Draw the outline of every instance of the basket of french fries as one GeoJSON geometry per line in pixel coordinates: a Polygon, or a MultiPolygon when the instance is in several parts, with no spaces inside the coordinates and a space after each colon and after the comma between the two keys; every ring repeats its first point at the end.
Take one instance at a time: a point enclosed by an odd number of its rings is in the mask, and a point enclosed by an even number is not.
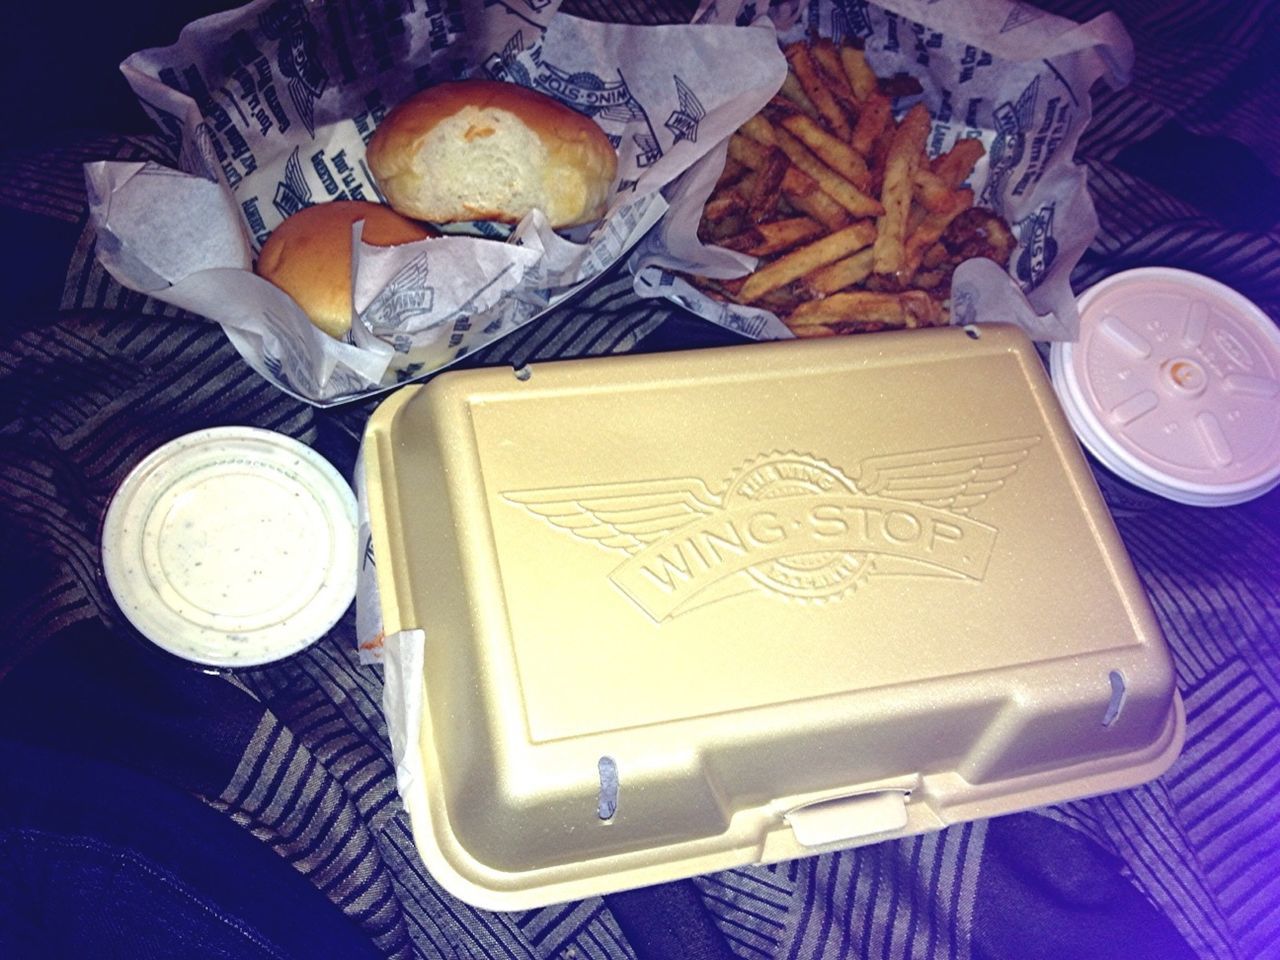
{"type": "MultiPolygon", "coordinates": [[[[667,219],[632,260],[640,295],[663,295],[716,322],[758,339],[821,336],[994,320],[1018,323],[1041,340],[1073,340],[1079,324],[1068,276],[1096,233],[1097,220],[1072,149],[1089,118],[1089,89],[1100,76],[1121,85],[1132,53],[1119,22],[1105,16],[1082,26],[1029,9],[1024,20],[1009,16],[1006,3],[972,4],[957,21],[918,22],[903,14],[922,10],[906,0],[877,5],[819,1],[802,9],[770,9],[789,71],[774,98],[673,189],[667,219]]],[[[702,11],[702,19],[749,18],[749,12],[720,5],[702,11]]]]}

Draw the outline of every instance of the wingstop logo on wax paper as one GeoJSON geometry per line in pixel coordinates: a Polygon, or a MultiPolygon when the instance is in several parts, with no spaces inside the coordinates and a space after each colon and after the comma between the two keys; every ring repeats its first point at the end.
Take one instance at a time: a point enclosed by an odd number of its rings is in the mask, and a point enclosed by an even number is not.
{"type": "Polygon", "coordinates": [[[1047,273],[1057,256],[1059,246],[1053,235],[1055,203],[1047,203],[1030,216],[1016,224],[1015,232],[1019,239],[1019,252],[1015,261],[1015,270],[1019,280],[1028,288],[1037,286],[1047,273]]]}
{"type": "Polygon", "coordinates": [[[429,258],[425,253],[415,257],[399,270],[374,298],[361,316],[375,329],[390,331],[401,331],[430,314],[434,306],[435,290],[427,284],[429,269],[429,258]]]}
{"type": "MultiPolygon", "coordinates": [[[[586,115],[597,119],[618,124],[643,123],[646,130],[632,135],[637,151],[637,166],[642,169],[652,166],[664,153],[647,112],[631,91],[620,70],[616,80],[607,79],[591,72],[570,72],[543,61],[532,85],[586,115]]],[[[619,190],[635,188],[636,180],[619,184],[619,190]]],[[[692,117],[691,131],[695,139],[699,115],[692,117]]],[[[683,96],[679,99],[681,106],[673,117],[685,110],[686,100],[683,96]]],[[[676,120],[688,130],[691,125],[684,120],[676,120]]],[[[697,110],[702,111],[701,104],[694,99],[697,110]]]]}
{"type": "Polygon", "coordinates": [[[1015,102],[1005,102],[996,107],[992,114],[997,134],[990,147],[988,180],[982,192],[981,201],[984,205],[998,201],[1006,181],[1025,155],[1027,134],[1032,129],[1039,89],[1040,77],[1035,77],[1015,102]]]}
{"type": "Polygon", "coordinates": [[[314,105],[329,84],[329,76],[321,65],[318,51],[319,34],[311,23],[304,5],[298,0],[282,0],[271,5],[259,18],[259,24],[267,37],[278,42],[277,60],[280,71],[287,79],[287,89],[301,120],[311,136],[315,137],[314,105]]]}
{"type": "Polygon", "coordinates": [[[696,143],[699,124],[706,115],[705,108],[692,89],[677,76],[673,75],[678,97],[679,107],[670,114],[665,126],[673,135],[675,142],[686,140],[696,143]]]}
{"type": "Polygon", "coordinates": [[[484,69],[489,79],[497,81],[513,83],[526,87],[533,87],[533,81],[528,69],[520,59],[526,48],[522,31],[516,31],[508,40],[500,53],[491,54],[485,62],[484,69]]]}
{"type": "Polygon", "coordinates": [[[654,621],[662,622],[699,607],[751,591],[799,601],[832,601],[847,595],[877,575],[941,577],[979,582],[984,579],[998,530],[970,516],[971,511],[999,492],[1041,437],[1025,436],[977,444],[867,457],[850,476],[824,460],[793,452],[773,452],[746,463],[717,494],[699,477],[680,477],[505,492],[500,496],[510,504],[528,511],[567,535],[628,555],[608,578],[654,621]]]}
{"type": "MultiPolygon", "coordinates": [[[[601,123],[615,148],[621,147],[623,138],[618,132],[609,132],[611,125],[643,124],[644,130],[632,134],[638,168],[645,169],[656,163],[664,154],[663,147],[647,111],[632,92],[624,76],[618,71],[616,80],[588,71],[571,71],[542,60],[540,44],[527,44],[522,33],[518,31],[508,39],[501,52],[490,55],[484,65],[485,74],[492,79],[514,83],[541,91],[601,123]]],[[[706,117],[706,109],[690,86],[677,75],[672,75],[678,106],[669,115],[664,125],[677,143],[683,140],[696,142],[700,123],[706,117]]],[[[619,191],[636,188],[637,180],[627,180],[619,183],[619,191]]]]}
{"type": "MultiPolygon", "coordinates": [[[[848,37],[870,37],[874,32],[869,5],[865,0],[835,0],[831,13],[831,38],[837,43],[848,37]]],[[[820,4],[814,0],[810,3],[809,19],[813,28],[817,29],[820,18],[820,4]]]]}
{"type": "Polygon", "coordinates": [[[312,191],[302,167],[300,157],[300,148],[295,147],[285,164],[284,179],[278,182],[273,201],[273,205],[282,218],[287,218],[313,203],[312,191]]]}

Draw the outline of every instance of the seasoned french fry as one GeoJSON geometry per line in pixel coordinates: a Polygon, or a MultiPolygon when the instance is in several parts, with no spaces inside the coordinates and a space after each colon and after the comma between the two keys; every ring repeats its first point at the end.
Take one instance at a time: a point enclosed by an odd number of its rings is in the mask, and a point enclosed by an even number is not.
{"type": "Polygon", "coordinates": [[[767,294],[821,267],[841,259],[873,242],[875,234],[874,224],[869,221],[860,221],[819,240],[812,242],[760,267],[746,280],[740,293],[741,302],[750,304],[767,294]]]}
{"type": "Polygon", "coordinates": [[[953,201],[953,189],[940,177],[931,170],[927,164],[921,163],[916,170],[914,182],[916,199],[930,212],[940,212],[949,209],[953,201]]]}
{"type": "Polygon", "coordinates": [[[762,170],[766,165],[772,148],[767,144],[762,144],[757,140],[741,134],[735,134],[730,139],[728,147],[728,157],[754,171],[762,170]]]}
{"type": "Polygon", "coordinates": [[[745,165],[731,157],[727,157],[725,166],[719,176],[713,190],[719,191],[737,182],[743,177],[747,170],[745,165]]]}
{"type": "Polygon", "coordinates": [[[779,93],[798,109],[805,114],[815,119],[819,119],[820,115],[817,109],[804,91],[794,74],[789,71],[788,72],[779,93]]]}
{"type": "Polygon", "coordinates": [[[907,219],[907,223],[905,232],[905,236],[911,236],[918,227],[923,223],[929,212],[925,207],[913,203],[907,219]]]}
{"type": "Polygon", "coordinates": [[[863,50],[846,45],[840,48],[839,55],[844,71],[855,97],[860,101],[866,101],[870,95],[878,90],[878,82],[874,73],[867,64],[863,50]]]}
{"type": "Polygon", "coordinates": [[[873,263],[873,252],[869,247],[804,276],[801,281],[806,289],[815,296],[825,296],[862,283],[871,274],[873,263]]]}
{"type": "Polygon", "coordinates": [[[699,226],[698,237],[703,243],[714,244],[722,244],[725,239],[741,233],[748,224],[743,216],[735,214],[714,222],[702,221],[699,226]]]}
{"type": "Polygon", "coordinates": [[[797,168],[792,165],[788,170],[782,181],[781,188],[783,195],[790,204],[800,211],[819,221],[831,232],[850,223],[851,215],[819,187],[817,182],[797,168]]]}
{"type": "Polygon", "coordinates": [[[926,271],[920,271],[916,273],[913,279],[913,285],[918,289],[927,290],[931,290],[940,285],[946,281],[946,272],[939,268],[926,271]]]}
{"type": "Polygon", "coordinates": [[[872,147],[891,119],[891,101],[873,90],[864,101],[862,111],[850,137],[850,142],[853,149],[865,156],[869,155],[872,147]]]}
{"type": "Polygon", "coordinates": [[[773,128],[773,135],[778,146],[798,168],[817,181],[821,189],[855,217],[878,216],[884,212],[880,202],[862,191],[827,166],[801,143],[784,130],[773,128]]]}
{"type": "MultiPolygon", "coordinates": [[[[764,116],[775,122],[783,117],[804,113],[801,109],[780,93],[774,95],[761,111],[764,116]]],[[[816,121],[821,121],[821,117],[815,117],[816,121]]]]}
{"type": "Polygon", "coordinates": [[[745,121],[739,129],[739,133],[760,144],[768,146],[776,145],[776,142],[773,125],[764,117],[758,114],[745,121]]]}
{"type": "Polygon", "coordinates": [[[777,208],[781,196],[780,189],[783,178],[790,165],[788,158],[780,150],[772,149],[769,154],[763,167],[756,171],[751,189],[747,196],[747,211],[750,218],[757,222],[773,215],[777,208]]]}
{"type": "Polygon", "coordinates": [[[785,316],[795,309],[802,301],[789,287],[783,287],[769,293],[758,300],[754,305],[760,308],[769,310],[779,316],[785,316]]]}
{"type": "Polygon", "coordinates": [[[847,144],[823,130],[819,124],[802,113],[783,118],[781,125],[811,150],[826,164],[864,193],[870,188],[871,176],[864,159],[847,144]]]}
{"type": "Polygon", "coordinates": [[[904,263],[901,269],[904,279],[910,280],[922,264],[926,252],[939,241],[948,226],[960,213],[972,206],[973,200],[973,191],[966,189],[954,191],[952,202],[945,210],[928,214],[910,234],[905,244],[904,253],[904,263]]]}
{"type": "Polygon", "coordinates": [[[920,164],[931,121],[926,107],[918,102],[906,115],[894,134],[886,160],[881,202],[885,210],[877,223],[878,232],[874,247],[874,272],[896,277],[904,267],[905,255],[904,244],[908,216],[910,211],[914,174],[920,164]]]}
{"type": "Polygon", "coordinates": [[[760,244],[763,239],[758,229],[753,225],[748,225],[744,230],[720,237],[716,241],[717,245],[739,252],[745,253],[751,248],[760,244]]]}
{"type": "Polygon", "coordinates": [[[892,328],[912,328],[938,325],[945,320],[940,304],[923,291],[912,290],[899,293],[880,293],[865,291],[836,293],[824,298],[801,303],[787,317],[786,322],[793,331],[814,324],[839,328],[843,326],[873,325],[892,328]]]}
{"type": "Polygon", "coordinates": [[[738,194],[732,191],[710,198],[704,207],[703,216],[704,220],[711,223],[719,222],[729,216],[740,214],[746,211],[746,201],[738,194]]]}
{"type": "Polygon", "coordinates": [[[818,68],[822,78],[836,100],[848,115],[856,117],[859,110],[858,100],[855,96],[842,65],[839,52],[830,39],[820,38],[813,42],[810,48],[810,54],[818,68]]]}
{"type": "Polygon", "coordinates": [[[730,140],[730,156],[736,157],[756,169],[764,164],[764,155],[757,149],[774,145],[783,150],[795,166],[817,182],[818,186],[850,214],[859,217],[880,215],[883,211],[879,202],[837,174],[784,129],[777,128],[765,117],[757,115],[741,126],[739,134],[730,140]],[[735,140],[744,137],[754,142],[757,148],[749,148],[739,144],[735,150],[735,140]]]}
{"type": "Polygon", "coordinates": [[[722,279],[688,274],[687,279],[696,287],[715,299],[725,301],[735,301],[742,284],[742,278],[722,279]]]}
{"type": "Polygon", "coordinates": [[[799,83],[833,133],[843,140],[848,141],[851,131],[848,119],[841,108],[836,102],[829,87],[823,83],[807,46],[803,43],[798,42],[791,45],[784,51],[799,83]]]}
{"type": "Polygon", "coordinates": [[[950,150],[933,161],[932,172],[949,187],[954,189],[967,180],[977,162],[985,153],[985,149],[980,140],[973,138],[966,138],[957,141],[950,150]]]}
{"type": "Polygon", "coordinates": [[[722,246],[755,256],[762,257],[784,252],[805,241],[820,235],[824,229],[821,223],[807,217],[794,217],[761,224],[721,242],[722,246]]]}
{"type": "MultiPolygon", "coordinates": [[[[798,338],[817,338],[834,336],[838,335],[838,330],[819,323],[810,323],[791,328],[794,335],[798,338]]],[[[788,318],[785,322],[790,326],[789,314],[788,318]]]]}

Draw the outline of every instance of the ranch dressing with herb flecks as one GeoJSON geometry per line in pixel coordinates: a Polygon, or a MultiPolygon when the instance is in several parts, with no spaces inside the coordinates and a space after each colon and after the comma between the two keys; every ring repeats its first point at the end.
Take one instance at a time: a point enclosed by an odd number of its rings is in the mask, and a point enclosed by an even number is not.
{"type": "Polygon", "coordinates": [[[355,507],[351,489],[329,463],[307,447],[285,436],[254,428],[224,426],[181,437],[151,453],[125,480],[109,507],[103,533],[103,572],[123,614],[142,635],[175,656],[207,666],[232,667],[265,664],[297,652],[327,632],[348,607],[354,592],[356,556],[355,507]]]}

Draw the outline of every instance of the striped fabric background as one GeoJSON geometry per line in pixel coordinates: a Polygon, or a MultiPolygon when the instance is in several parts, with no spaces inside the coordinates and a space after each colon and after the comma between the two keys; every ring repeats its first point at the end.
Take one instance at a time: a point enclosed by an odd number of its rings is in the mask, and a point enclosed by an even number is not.
{"type": "MultiPolygon", "coordinates": [[[[1175,655],[1188,715],[1187,750],[1167,776],[1141,789],[839,854],[700,877],[692,885],[731,954],[749,960],[796,960],[808,957],[960,958],[1002,956],[998,930],[1028,919],[1001,909],[994,878],[1084,852],[1142,901],[1194,957],[1216,960],[1280,957],[1280,551],[1280,492],[1237,508],[1198,511],[1137,491],[1099,469],[1098,477],[1175,655]],[[1028,836],[1049,836],[1044,845],[1017,845],[1028,836]]],[[[44,150],[5,150],[0,156],[0,210],[17,224],[46,224],[64,281],[53,298],[20,304],[0,321],[0,537],[8,547],[0,670],[7,670],[67,625],[114,617],[98,573],[98,524],[114,486],[145,453],[177,434],[216,424],[255,424],[300,438],[350,474],[363,425],[376,400],[321,412],[296,403],[250,373],[216,327],[117,286],[96,263],[79,165],[93,159],[170,158],[157,137],[115,137],[44,150]]],[[[203,798],[274,848],[363,926],[388,957],[622,959],[637,955],[608,902],[598,899],[517,914],[488,914],[459,903],[432,882],[416,853],[398,800],[380,706],[381,676],[356,660],[350,614],[327,640],[284,664],[242,673],[233,681],[261,703],[261,719],[225,789],[203,798]]],[[[1134,1],[1118,7],[1137,45],[1137,74],[1128,90],[1097,92],[1093,123],[1080,145],[1101,220],[1100,235],[1074,277],[1078,288],[1131,265],[1163,264],[1198,270],[1234,286],[1280,321],[1280,240],[1274,174],[1280,174],[1280,4],[1259,0],[1134,1]]],[[[471,359],[477,364],[699,345],[720,336],[667,304],[633,297],[627,274],[616,271],[586,295],[471,359]]],[[[584,13],[636,22],[675,21],[689,14],[686,4],[600,0],[584,13]]],[[[1086,19],[1111,5],[1081,0],[1044,5],[1075,19],[1086,19]]],[[[1127,942],[1116,927],[1116,955],[1149,956],[1154,942],[1127,942]]],[[[1038,945],[1029,939],[1020,956],[1095,955],[1038,945]]]]}

